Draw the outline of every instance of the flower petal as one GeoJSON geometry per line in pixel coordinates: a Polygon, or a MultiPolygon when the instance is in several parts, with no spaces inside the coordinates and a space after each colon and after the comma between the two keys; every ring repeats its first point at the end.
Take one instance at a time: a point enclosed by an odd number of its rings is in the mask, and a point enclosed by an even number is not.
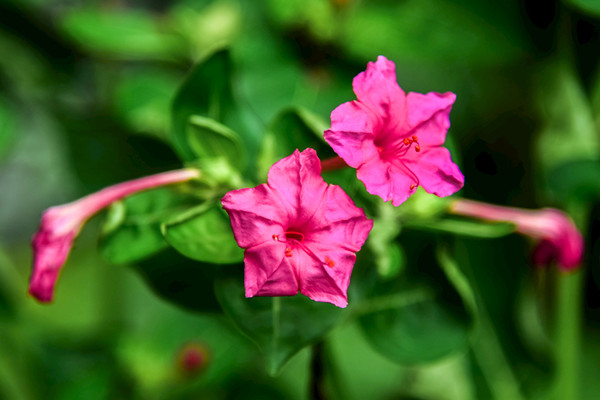
{"type": "Polygon", "coordinates": [[[61,270],[67,258],[78,230],[73,230],[57,236],[52,230],[41,230],[33,238],[32,243],[34,255],[33,270],[29,286],[29,293],[41,302],[49,302],[53,299],[54,288],[61,270]]]}
{"type": "Polygon", "coordinates": [[[372,109],[374,113],[384,121],[389,121],[390,125],[396,127],[401,127],[405,125],[407,116],[405,92],[400,88],[396,80],[395,64],[383,56],[379,56],[375,63],[368,62],[366,71],[360,73],[354,78],[353,83],[354,91],[359,101],[365,104],[372,109]]]}
{"type": "Polygon", "coordinates": [[[332,250],[322,246],[311,246],[311,250],[319,259],[319,260],[308,254],[301,251],[294,255],[294,262],[298,267],[300,286],[300,292],[315,301],[324,302],[329,302],[339,307],[346,307],[348,302],[347,297],[347,290],[350,282],[350,278],[356,258],[355,254],[351,252],[343,250],[332,250]],[[324,263],[324,259],[334,263],[331,267],[324,263]]]}
{"type": "Polygon", "coordinates": [[[274,192],[278,193],[290,216],[287,228],[303,226],[311,218],[318,208],[327,188],[326,184],[321,176],[321,165],[314,149],[308,148],[302,152],[295,150],[293,154],[275,163],[270,169],[268,175],[268,184],[274,192]]]}
{"type": "Polygon", "coordinates": [[[416,184],[416,180],[407,172],[407,169],[400,164],[393,164],[390,162],[379,159],[375,159],[370,162],[357,169],[357,176],[365,185],[367,191],[371,194],[379,196],[385,201],[391,200],[393,205],[397,206],[403,203],[416,189],[411,189],[411,185],[416,184]]]}
{"type": "Polygon", "coordinates": [[[324,137],[338,155],[350,166],[356,168],[368,160],[376,156],[378,152],[374,143],[374,134],[378,121],[371,111],[364,105],[360,102],[352,101],[340,105],[331,113],[331,129],[325,131],[324,137]]]}
{"type": "Polygon", "coordinates": [[[379,159],[372,159],[357,169],[357,178],[363,182],[367,191],[371,194],[379,196],[385,201],[389,201],[392,197],[390,170],[389,164],[379,159]]]}
{"type": "Polygon", "coordinates": [[[363,210],[355,206],[351,198],[344,192],[342,188],[336,185],[330,185],[328,189],[322,206],[307,226],[305,239],[307,243],[314,242],[306,245],[312,248],[313,245],[321,243],[333,247],[337,247],[356,252],[360,250],[372,228],[373,221],[367,219],[363,210]]]}
{"type": "Polygon", "coordinates": [[[295,272],[290,261],[290,257],[285,257],[284,253],[286,245],[282,243],[272,242],[268,242],[253,247],[246,250],[244,259],[245,267],[245,285],[246,297],[261,296],[289,296],[297,294],[299,287],[295,272]]]}
{"type": "Polygon", "coordinates": [[[408,173],[406,167],[403,165],[399,164],[390,166],[391,174],[392,198],[391,201],[393,206],[397,207],[406,201],[417,189],[416,184],[417,183],[412,175],[408,173]]]}
{"type": "Polygon", "coordinates": [[[537,217],[537,223],[528,228],[526,223],[518,226],[518,230],[533,236],[541,237],[542,241],[534,253],[534,260],[542,265],[550,263],[548,261],[555,260],[561,268],[567,270],[575,268],[581,264],[584,251],[584,242],[581,234],[568,215],[561,211],[555,209],[547,208],[540,211],[537,217]],[[552,256],[545,263],[541,262],[540,257],[544,252],[543,249],[550,245],[554,248],[552,256]],[[531,229],[537,225],[538,233],[531,229]]]}
{"type": "Polygon", "coordinates": [[[443,94],[432,92],[425,94],[411,92],[407,94],[408,123],[411,128],[410,134],[418,136],[421,146],[441,146],[445,141],[447,131],[450,125],[449,114],[456,97],[454,93],[448,92],[443,94]]]}
{"type": "Polygon", "coordinates": [[[464,177],[456,164],[452,162],[450,153],[446,148],[440,147],[435,147],[406,159],[406,163],[418,177],[421,185],[426,192],[434,194],[440,197],[448,196],[456,192],[462,188],[464,184],[464,177]]]}
{"type": "Polygon", "coordinates": [[[246,188],[229,192],[225,195],[221,201],[230,218],[235,239],[239,246],[245,249],[273,239],[271,235],[280,234],[284,232],[284,225],[287,223],[288,215],[277,197],[265,183],[254,188],[246,188]]]}

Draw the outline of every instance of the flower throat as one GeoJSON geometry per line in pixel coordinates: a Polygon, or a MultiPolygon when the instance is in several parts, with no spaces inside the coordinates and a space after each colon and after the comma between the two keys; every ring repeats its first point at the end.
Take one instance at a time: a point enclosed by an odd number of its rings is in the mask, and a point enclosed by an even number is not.
{"type": "Polygon", "coordinates": [[[301,249],[308,255],[317,261],[321,264],[331,267],[335,266],[335,262],[326,255],[323,262],[321,259],[305,245],[302,243],[304,240],[304,234],[300,232],[296,231],[289,230],[284,233],[286,239],[281,239],[279,235],[276,234],[272,235],[273,240],[284,243],[289,243],[290,245],[285,248],[284,253],[286,257],[292,257],[293,253],[292,252],[295,246],[301,249]]]}

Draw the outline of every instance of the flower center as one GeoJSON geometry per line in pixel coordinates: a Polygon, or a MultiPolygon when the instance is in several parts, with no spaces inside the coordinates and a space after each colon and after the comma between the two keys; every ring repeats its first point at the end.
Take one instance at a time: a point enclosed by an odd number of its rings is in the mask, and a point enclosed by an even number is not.
{"type": "Polygon", "coordinates": [[[285,235],[288,241],[293,240],[298,242],[302,242],[304,239],[304,234],[300,232],[294,231],[287,231],[286,230],[285,235]]]}
{"type": "Polygon", "coordinates": [[[289,230],[284,233],[284,238],[277,234],[272,235],[273,240],[287,244],[284,253],[286,257],[292,257],[293,253],[291,252],[297,247],[301,249],[308,255],[320,263],[329,267],[335,267],[335,262],[326,255],[323,261],[308,247],[302,243],[304,240],[304,234],[297,231],[289,230]]]}
{"type": "Polygon", "coordinates": [[[394,165],[404,171],[410,178],[414,180],[414,183],[410,185],[410,190],[414,190],[418,186],[420,182],[416,174],[409,168],[401,158],[408,153],[408,152],[414,145],[414,149],[418,154],[421,150],[418,138],[415,134],[410,137],[407,137],[399,141],[388,143],[382,143],[382,141],[376,139],[375,143],[382,159],[394,165]]]}

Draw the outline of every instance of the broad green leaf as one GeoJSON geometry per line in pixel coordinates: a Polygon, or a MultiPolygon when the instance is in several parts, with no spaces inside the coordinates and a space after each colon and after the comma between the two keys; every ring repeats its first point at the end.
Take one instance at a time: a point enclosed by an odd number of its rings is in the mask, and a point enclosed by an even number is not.
{"type": "Polygon", "coordinates": [[[6,152],[16,136],[17,122],[13,111],[9,107],[6,101],[2,98],[0,98],[0,158],[6,152]]]}
{"type": "Polygon", "coordinates": [[[453,63],[481,63],[504,62],[521,54],[519,47],[527,44],[527,37],[524,30],[513,22],[519,15],[519,8],[511,5],[490,3],[482,7],[464,1],[424,0],[412,0],[397,2],[370,1],[366,2],[334,2],[326,0],[269,0],[270,11],[274,20],[280,24],[289,27],[301,25],[317,40],[326,43],[336,42],[352,55],[373,61],[379,53],[404,64],[417,62],[423,65],[442,62],[446,65],[453,63]]]}
{"type": "Polygon", "coordinates": [[[591,85],[591,89],[590,96],[593,115],[595,122],[597,128],[600,127],[600,68],[597,68],[595,74],[594,79],[591,85]]]}
{"type": "Polygon", "coordinates": [[[323,0],[269,0],[268,2],[270,11],[276,21],[283,25],[293,26],[301,21],[307,24],[313,34],[318,38],[322,40],[328,40],[335,37],[337,23],[336,19],[334,2],[323,0]]]}
{"type": "Polygon", "coordinates": [[[209,49],[214,48],[216,43],[231,43],[235,41],[242,26],[247,20],[242,14],[243,10],[241,4],[235,1],[225,1],[203,2],[178,2],[169,9],[169,21],[171,26],[175,26],[178,32],[189,42],[192,58],[197,59],[209,49]]]}
{"type": "Polygon", "coordinates": [[[569,162],[584,160],[600,160],[600,142],[597,132],[590,103],[573,67],[558,61],[544,70],[538,78],[538,88],[537,99],[540,110],[544,117],[542,129],[539,134],[537,145],[537,158],[547,183],[554,178],[549,173],[556,168],[569,162]]]}
{"type": "Polygon", "coordinates": [[[564,0],[565,3],[573,6],[577,8],[586,14],[596,17],[600,17],[600,3],[596,0],[564,0]]]}
{"type": "MultiPolygon", "coordinates": [[[[398,363],[410,365],[431,362],[448,355],[464,347],[467,341],[467,328],[464,321],[442,305],[440,300],[436,301],[435,296],[418,298],[419,301],[406,301],[405,305],[401,300],[398,307],[394,301],[389,302],[390,308],[360,316],[360,323],[369,341],[377,351],[398,363]]],[[[408,290],[408,299],[412,298],[412,292],[408,290]]]]}
{"type": "MultiPolygon", "coordinates": [[[[477,301],[478,319],[472,341],[478,371],[484,370],[486,385],[504,393],[517,390],[528,392],[532,389],[539,390],[538,384],[549,385],[555,377],[553,371],[547,367],[552,364],[552,354],[541,352],[532,357],[532,353],[539,349],[539,343],[531,344],[527,342],[530,332],[523,331],[523,327],[517,325],[517,314],[524,312],[520,308],[520,293],[530,280],[536,287],[538,300],[543,302],[542,307],[532,312],[543,312],[541,319],[551,320],[555,319],[547,305],[555,300],[555,294],[548,290],[547,271],[541,270],[533,271],[528,263],[530,247],[521,236],[511,235],[491,241],[483,241],[466,237],[456,237],[452,253],[457,265],[468,279],[477,301]],[[524,365],[528,365],[527,377],[522,376],[520,368],[512,368],[524,365]],[[499,386],[494,378],[502,379],[503,384],[499,386]]],[[[518,398],[513,395],[495,395],[496,398],[518,398]]],[[[542,393],[540,398],[548,398],[547,394],[542,393]]],[[[528,314],[528,318],[540,318],[540,315],[533,317],[528,314]]]]}
{"type": "Polygon", "coordinates": [[[230,77],[232,68],[228,50],[220,50],[208,56],[194,67],[176,95],[172,105],[172,134],[173,142],[177,151],[184,160],[191,161],[197,158],[189,142],[188,125],[192,114],[210,118],[222,123],[226,110],[231,106],[232,100],[230,77]]]}
{"type": "Polygon", "coordinates": [[[115,203],[110,208],[100,241],[100,252],[105,258],[114,263],[128,263],[142,259],[169,247],[168,243],[164,239],[160,230],[160,224],[187,209],[198,204],[199,200],[174,188],[165,187],[133,195],[120,202],[115,203]]]}
{"type": "Polygon", "coordinates": [[[177,87],[177,79],[172,75],[159,70],[135,69],[124,73],[116,84],[113,103],[116,111],[134,131],[141,133],[151,134],[162,139],[166,139],[170,121],[170,103],[177,87]]]}
{"type": "Polygon", "coordinates": [[[241,277],[218,281],[215,288],[218,299],[223,309],[231,318],[240,330],[250,337],[262,351],[265,358],[267,372],[272,375],[278,374],[288,361],[301,349],[322,339],[339,321],[343,310],[331,304],[315,302],[302,295],[287,297],[263,297],[245,298],[243,281],[241,277]]]}
{"type": "Polygon", "coordinates": [[[335,363],[336,379],[344,383],[342,396],[331,398],[342,398],[346,400],[380,399],[415,400],[469,400],[484,399],[472,395],[471,381],[472,377],[468,368],[470,364],[469,358],[461,354],[446,359],[429,366],[417,369],[404,367],[392,362],[387,358],[372,350],[371,346],[364,340],[364,335],[356,324],[343,324],[340,328],[336,328],[326,344],[331,351],[331,356],[335,363]],[[414,379],[416,373],[418,378],[414,379]]]}
{"type": "Polygon", "coordinates": [[[151,14],[140,10],[123,12],[110,12],[91,8],[89,9],[75,9],[67,13],[59,22],[60,29],[83,49],[101,56],[126,60],[139,59],[152,59],[169,60],[182,56],[185,51],[185,46],[181,38],[172,33],[165,32],[160,26],[160,21],[151,14]]]}
{"type": "Polygon", "coordinates": [[[359,322],[368,340],[377,351],[399,364],[411,365],[432,362],[464,348],[467,343],[468,335],[472,321],[464,300],[439,265],[435,255],[431,237],[414,231],[401,236],[401,243],[407,254],[407,267],[402,275],[393,280],[379,278],[370,289],[370,296],[363,297],[351,310],[359,314],[359,322]]]}
{"type": "Polygon", "coordinates": [[[226,160],[233,166],[240,168],[244,165],[245,156],[245,152],[242,146],[240,137],[233,131],[224,125],[212,119],[196,115],[189,117],[189,122],[187,130],[187,138],[190,148],[196,157],[200,159],[217,158],[222,158],[226,160]]]}
{"type": "Polygon", "coordinates": [[[405,222],[404,226],[407,227],[428,231],[483,238],[496,238],[508,235],[515,232],[516,228],[513,224],[507,223],[492,223],[468,220],[445,218],[447,219],[421,220],[413,220],[405,222]]]}
{"type": "Polygon", "coordinates": [[[548,182],[548,191],[551,199],[561,204],[565,204],[568,200],[575,199],[586,202],[596,198],[600,190],[600,162],[589,160],[583,160],[579,161],[575,161],[560,165],[550,171],[549,175],[551,178],[548,182]]]}
{"type": "Polygon", "coordinates": [[[213,285],[215,270],[221,266],[199,262],[183,256],[173,249],[167,248],[141,260],[135,262],[134,267],[142,276],[150,287],[161,297],[170,302],[188,310],[198,312],[218,312],[220,309],[214,294],[213,285]]]}
{"type": "MultiPolygon", "coordinates": [[[[134,376],[141,392],[141,398],[150,399],[155,397],[157,392],[171,386],[174,376],[177,380],[178,399],[207,398],[201,394],[208,390],[212,393],[218,388],[228,385],[231,374],[241,368],[255,352],[247,342],[236,332],[222,315],[200,315],[165,307],[155,307],[159,312],[143,324],[138,324],[134,329],[128,328],[121,337],[116,351],[129,373],[134,376]],[[206,368],[198,373],[190,376],[183,373],[177,365],[183,349],[190,345],[205,348],[208,354],[206,368]]],[[[149,297],[147,301],[158,301],[149,297]]]]}
{"type": "Polygon", "coordinates": [[[222,208],[216,204],[209,204],[197,207],[175,217],[162,225],[161,230],[168,243],[184,255],[196,260],[218,264],[228,264],[241,262],[243,258],[243,251],[237,244],[233,235],[229,218],[222,208]]]}
{"type": "Polygon", "coordinates": [[[286,109],[276,115],[274,119],[268,127],[263,138],[263,142],[258,159],[258,177],[266,177],[268,171],[272,164],[281,159],[289,155],[296,149],[303,150],[310,147],[316,149],[324,145],[323,132],[329,127],[316,116],[304,109],[299,107],[286,109]]]}
{"type": "Polygon", "coordinates": [[[442,0],[413,0],[397,2],[372,1],[368,2],[349,2],[337,6],[326,0],[270,0],[271,11],[276,21],[289,27],[299,25],[306,26],[312,37],[326,43],[336,42],[352,55],[365,59],[374,60],[379,53],[399,62],[427,64],[442,62],[446,65],[466,62],[484,64],[502,62],[516,58],[521,52],[520,47],[527,44],[526,32],[513,22],[520,15],[517,7],[489,3],[486,7],[478,7],[458,1],[450,2],[442,0]]]}

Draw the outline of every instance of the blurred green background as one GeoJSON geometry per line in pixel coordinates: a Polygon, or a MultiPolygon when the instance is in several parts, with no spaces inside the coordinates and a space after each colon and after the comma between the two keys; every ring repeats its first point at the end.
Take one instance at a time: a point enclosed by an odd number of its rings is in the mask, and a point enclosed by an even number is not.
{"type": "MultiPolygon", "coordinates": [[[[177,167],[181,164],[169,144],[171,100],[193,64],[223,44],[230,46],[234,69],[234,97],[251,111],[244,119],[250,131],[260,132],[284,106],[303,106],[326,120],[338,104],[354,99],[351,79],[380,54],[395,62],[399,84],[408,92],[454,91],[458,98],[451,114],[450,147],[465,176],[464,198],[527,208],[556,207],[571,213],[586,237],[582,398],[592,400],[600,393],[600,246],[600,156],[600,2],[591,0],[482,2],[475,0],[276,0],[154,1],[0,0],[0,399],[303,399],[308,397],[310,354],[305,349],[276,377],[268,377],[260,353],[221,315],[189,313],[157,297],[132,268],[103,261],[96,247],[101,224],[95,219],[84,229],[61,277],[53,304],[44,307],[25,295],[31,264],[30,239],[45,208],[71,200],[117,182],[177,167]],[[206,368],[192,372],[182,370],[180,357],[189,345],[204,347],[209,354],[206,368]]],[[[539,307],[553,300],[544,291],[549,275],[529,269],[529,245],[521,238],[511,236],[495,240],[460,239],[453,245],[468,263],[490,316],[489,337],[473,341],[475,348],[497,340],[515,374],[496,376],[503,383],[517,379],[528,397],[542,399],[553,370],[539,307]]],[[[345,323],[329,334],[328,384],[341,399],[496,399],[486,383],[486,360],[478,360],[472,348],[432,364],[408,367],[397,365],[375,352],[363,339],[355,323],[345,323]]]]}

